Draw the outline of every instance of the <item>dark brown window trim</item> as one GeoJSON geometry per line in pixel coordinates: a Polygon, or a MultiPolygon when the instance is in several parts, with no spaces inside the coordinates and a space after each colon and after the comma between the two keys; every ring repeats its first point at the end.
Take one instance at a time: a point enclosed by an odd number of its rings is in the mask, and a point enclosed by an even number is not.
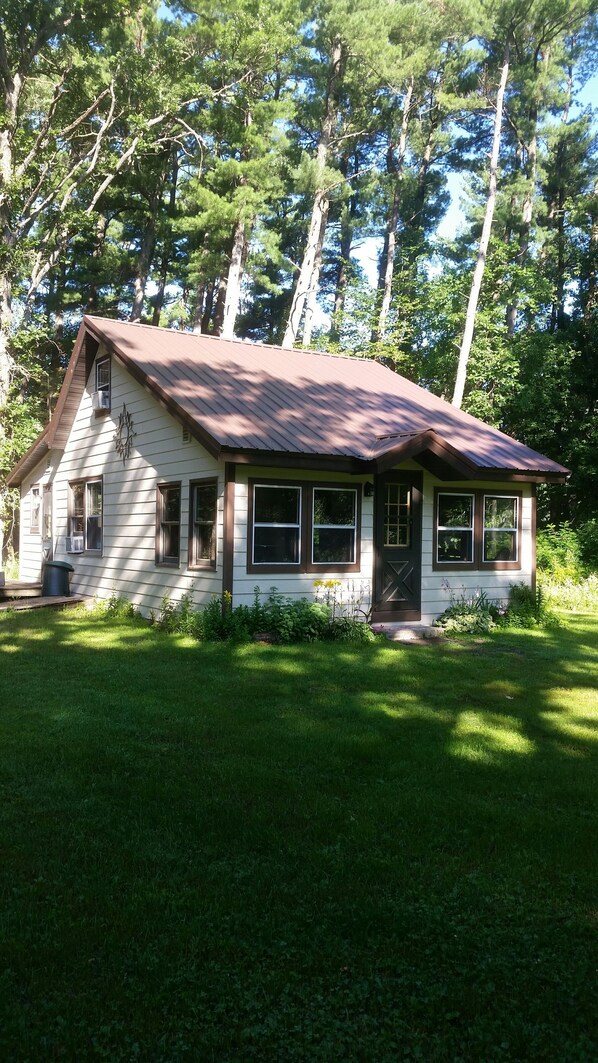
{"type": "Polygon", "coordinates": [[[521,571],[522,530],[522,492],[508,489],[478,488],[451,488],[450,487],[435,487],[434,494],[433,527],[433,554],[432,565],[433,571],[442,572],[491,571],[521,571]],[[438,498],[439,494],[474,495],[474,539],[473,562],[450,563],[437,562],[438,528],[437,520],[438,508],[438,498]],[[512,497],[518,500],[517,548],[518,556],[517,561],[506,561],[488,562],[483,560],[484,501],[486,496],[495,497],[512,497]]]}
{"type": "Polygon", "coordinates": [[[167,481],[156,484],[156,514],[155,537],[155,566],[162,568],[171,568],[175,569],[180,567],[180,542],[181,520],[182,498],[182,481],[167,481]],[[162,555],[162,518],[163,498],[162,491],[166,488],[178,488],[180,493],[179,498],[179,556],[177,560],[168,558],[164,559],[162,555]]]}
{"type": "Polygon", "coordinates": [[[230,595],[232,599],[234,568],[234,532],[236,465],[231,462],[225,462],[225,472],[223,510],[223,544],[222,567],[222,583],[223,595],[230,595]]]}
{"type": "Polygon", "coordinates": [[[68,481],[67,518],[68,537],[72,537],[71,523],[72,513],[72,488],[80,483],[86,488],[89,483],[100,483],[101,487],[102,508],[101,517],[101,534],[102,546],[99,550],[87,548],[87,494],[85,489],[84,493],[84,529],[83,533],[84,545],[83,554],[98,557],[103,557],[104,535],[104,487],[103,474],[75,479],[68,481]]]}
{"type": "Polygon", "coordinates": [[[189,482],[189,519],[188,542],[188,570],[217,570],[217,555],[218,547],[217,543],[218,531],[218,477],[207,477],[193,480],[189,482]],[[194,494],[195,487],[214,486],[216,490],[214,521],[214,532],[216,540],[214,546],[214,559],[200,559],[194,560],[195,547],[194,494]]]}
{"type": "Polygon", "coordinates": [[[312,574],[331,572],[336,574],[359,572],[361,567],[361,519],[363,484],[347,482],[253,477],[248,480],[247,555],[246,573],[271,575],[280,574],[312,574]],[[256,564],[252,561],[253,537],[254,485],[289,487],[298,487],[301,491],[300,540],[300,561],[295,564],[265,565],[256,564]],[[323,563],[315,563],[311,560],[312,540],[313,490],[320,488],[354,490],[356,494],[356,516],[355,561],[347,564],[327,562],[323,563]]]}

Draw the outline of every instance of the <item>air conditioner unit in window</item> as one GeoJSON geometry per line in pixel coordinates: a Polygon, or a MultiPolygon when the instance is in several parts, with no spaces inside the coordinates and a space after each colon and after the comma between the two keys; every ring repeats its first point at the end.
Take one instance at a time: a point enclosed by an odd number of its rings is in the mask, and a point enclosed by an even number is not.
{"type": "Polygon", "coordinates": [[[93,392],[91,396],[92,402],[92,408],[95,410],[109,410],[111,404],[109,391],[102,390],[93,392]]]}
{"type": "Polygon", "coordinates": [[[84,537],[81,535],[75,536],[66,537],[66,553],[79,553],[84,551],[84,537]]]}

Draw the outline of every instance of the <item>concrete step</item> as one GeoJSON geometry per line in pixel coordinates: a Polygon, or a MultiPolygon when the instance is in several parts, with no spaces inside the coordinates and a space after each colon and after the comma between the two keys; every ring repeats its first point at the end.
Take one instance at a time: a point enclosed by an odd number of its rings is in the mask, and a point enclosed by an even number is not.
{"type": "Polygon", "coordinates": [[[419,622],[378,622],[371,625],[373,631],[377,633],[385,635],[390,641],[406,641],[435,640],[443,637],[443,630],[431,625],[419,622]]]}

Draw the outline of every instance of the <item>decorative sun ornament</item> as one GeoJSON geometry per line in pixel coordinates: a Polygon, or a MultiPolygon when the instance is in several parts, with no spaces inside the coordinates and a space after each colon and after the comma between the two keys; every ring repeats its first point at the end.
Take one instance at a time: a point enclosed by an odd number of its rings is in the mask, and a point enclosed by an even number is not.
{"type": "Polygon", "coordinates": [[[131,414],[127,411],[126,404],[123,404],[122,412],[119,415],[117,429],[113,437],[117,454],[121,457],[124,465],[131,452],[133,438],[136,434],[133,430],[133,422],[131,414]]]}

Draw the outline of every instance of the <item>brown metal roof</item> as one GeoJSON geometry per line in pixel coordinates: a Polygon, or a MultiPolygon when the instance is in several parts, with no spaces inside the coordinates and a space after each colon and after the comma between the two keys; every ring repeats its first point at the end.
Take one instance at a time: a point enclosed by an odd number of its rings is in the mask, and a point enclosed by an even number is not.
{"type": "Polygon", "coordinates": [[[386,460],[402,460],[432,451],[449,460],[456,455],[472,477],[501,472],[562,479],[568,471],[562,466],[458,409],[374,361],[223,339],[88,316],[81,327],[101,341],[176,415],[192,428],[213,453],[224,456],[242,453],[340,457],[378,467],[386,460]]]}

